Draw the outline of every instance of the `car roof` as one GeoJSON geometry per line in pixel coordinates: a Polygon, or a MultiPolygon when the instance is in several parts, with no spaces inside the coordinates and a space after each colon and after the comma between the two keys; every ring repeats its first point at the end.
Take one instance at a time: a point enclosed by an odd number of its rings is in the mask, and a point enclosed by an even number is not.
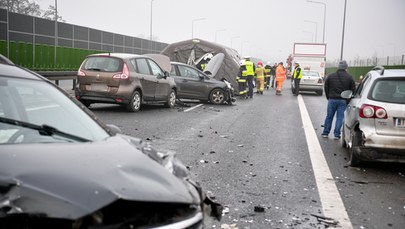
{"type": "Polygon", "coordinates": [[[377,74],[382,77],[405,77],[405,69],[385,69],[382,73],[382,75],[380,71],[376,70],[372,70],[372,72],[376,72],[373,74],[377,74]]]}
{"type": "Polygon", "coordinates": [[[147,57],[145,56],[136,54],[122,53],[99,53],[97,54],[93,54],[88,56],[88,57],[107,56],[115,57],[123,59],[128,59],[138,57],[147,57]]]}
{"type": "Polygon", "coordinates": [[[30,71],[21,67],[13,65],[0,63],[0,76],[8,76],[21,78],[32,79],[39,79],[41,78],[30,71]]]}

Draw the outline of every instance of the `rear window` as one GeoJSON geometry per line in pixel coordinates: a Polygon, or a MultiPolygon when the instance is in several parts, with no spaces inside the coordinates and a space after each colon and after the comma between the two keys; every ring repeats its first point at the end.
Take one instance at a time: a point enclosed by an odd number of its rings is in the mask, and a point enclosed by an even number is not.
{"type": "Polygon", "coordinates": [[[319,77],[319,76],[318,72],[311,72],[303,71],[303,76],[314,77],[319,77]]]}
{"type": "Polygon", "coordinates": [[[83,68],[85,70],[93,71],[110,72],[118,72],[122,70],[122,62],[120,59],[109,57],[89,57],[86,62],[83,68]]]}
{"type": "Polygon", "coordinates": [[[383,79],[385,80],[380,80],[376,81],[372,90],[371,95],[371,99],[378,101],[386,102],[395,103],[405,104],[405,79],[383,79]]]}

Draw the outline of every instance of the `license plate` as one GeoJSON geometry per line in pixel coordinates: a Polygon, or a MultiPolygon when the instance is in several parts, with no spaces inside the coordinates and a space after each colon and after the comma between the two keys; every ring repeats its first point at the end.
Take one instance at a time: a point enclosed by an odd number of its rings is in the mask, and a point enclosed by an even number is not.
{"type": "Polygon", "coordinates": [[[395,127],[398,127],[405,128],[405,118],[396,118],[395,121],[395,127]]]}
{"type": "Polygon", "coordinates": [[[107,91],[107,86],[103,84],[92,84],[91,86],[91,90],[96,91],[107,91]]]}

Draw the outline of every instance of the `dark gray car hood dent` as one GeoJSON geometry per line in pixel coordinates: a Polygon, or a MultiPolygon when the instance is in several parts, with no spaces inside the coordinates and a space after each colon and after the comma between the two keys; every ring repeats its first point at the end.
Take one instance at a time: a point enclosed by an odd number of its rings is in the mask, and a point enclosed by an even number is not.
{"type": "Polygon", "coordinates": [[[205,73],[212,76],[210,77],[215,77],[218,71],[222,65],[223,60],[225,55],[222,53],[218,53],[209,61],[204,70],[204,74],[205,73]]]}
{"type": "Polygon", "coordinates": [[[132,139],[121,135],[117,135],[104,141],[90,143],[66,144],[43,144],[39,147],[33,144],[9,145],[2,145],[0,151],[0,208],[9,207],[14,209],[8,213],[16,213],[21,212],[31,214],[45,214],[49,217],[72,219],[77,219],[93,212],[119,199],[136,201],[199,204],[198,193],[194,187],[184,180],[179,179],[139,150],[137,150],[131,142],[136,142],[138,139],[132,139]]]}

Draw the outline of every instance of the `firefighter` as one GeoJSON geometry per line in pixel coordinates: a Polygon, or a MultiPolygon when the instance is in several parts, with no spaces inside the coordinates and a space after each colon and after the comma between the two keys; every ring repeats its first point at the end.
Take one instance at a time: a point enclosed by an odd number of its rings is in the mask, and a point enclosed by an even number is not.
{"type": "Polygon", "coordinates": [[[239,94],[241,97],[242,98],[246,98],[247,96],[247,92],[246,88],[247,78],[246,70],[245,61],[243,58],[239,63],[239,73],[237,79],[239,90],[239,94]]]}
{"type": "Polygon", "coordinates": [[[272,66],[270,74],[271,76],[271,87],[274,88],[275,78],[276,73],[277,63],[274,63],[273,68],[272,66]]]}
{"type": "Polygon", "coordinates": [[[302,70],[298,62],[295,62],[294,64],[295,66],[293,75],[294,87],[294,95],[297,96],[298,96],[299,92],[299,87],[300,81],[302,77],[302,70]]]}
{"type": "Polygon", "coordinates": [[[247,96],[250,98],[253,98],[253,93],[254,81],[253,83],[255,72],[255,67],[254,63],[250,60],[250,57],[246,57],[245,65],[247,78],[248,90],[247,96]]]}
{"type": "Polygon", "coordinates": [[[264,83],[266,90],[268,90],[270,86],[271,72],[272,66],[270,65],[270,61],[268,61],[264,68],[265,68],[265,83],[264,83]]]}
{"type": "Polygon", "coordinates": [[[277,67],[276,70],[276,79],[275,77],[276,83],[276,95],[281,95],[282,88],[284,81],[286,77],[286,71],[283,65],[283,62],[280,62],[277,67]]]}
{"type": "Polygon", "coordinates": [[[264,88],[264,80],[265,70],[263,66],[263,63],[259,61],[256,69],[255,70],[255,74],[257,90],[256,92],[259,94],[263,94],[264,88]]]}

